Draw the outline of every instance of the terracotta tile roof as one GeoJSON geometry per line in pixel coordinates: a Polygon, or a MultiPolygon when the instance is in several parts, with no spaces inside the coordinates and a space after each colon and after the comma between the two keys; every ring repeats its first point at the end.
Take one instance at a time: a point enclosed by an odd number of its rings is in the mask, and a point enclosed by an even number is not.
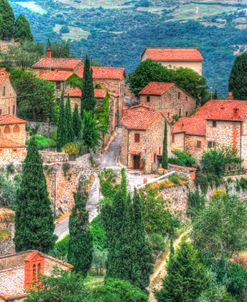
{"type": "Polygon", "coordinates": [[[125,109],[124,115],[122,119],[122,124],[125,128],[129,129],[144,130],[148,129],[153,123],[161,117],[162,117],[161,113],[155,111],[149,107],[147,106],[139,105],[126,110],[125,109]]]}
{"type": "Polygon", "coordinates": [[[203,61],[203,58],[199,50],[195,48],[146,48],[142,56],[146,53],[147,57],[153,60],[160,61],[203,61]]]}
{"type": "Polygon", "coordinates": [[[239,121],[243,121],[247,119],[247,101],[231,100],[212,100],[210,101],[209,101],[198,110],[194,116],[194,117],[207,119],[212,120],[224,120],[239,121]]]}
{"type": "Polygon", "coordinates": [[[0,68],[0,86],[2,86],[9,77],[10,79],[10,75],[7,71],[6,73],[6,68],[0,68]]]}
{"type": "Polygon", "coordinates": [[[25,145],[21,144],[18,143],[9,139],[8,139],[1,137],[0,138],[0,149],[16,148],[25,148],[25,145]]]}
{"type": "MultiPolygon", "coordinates": [[[[81,98],[82,94],[82,93],[81,89],[80,89],[76,87],[77,88],[70,89],[68,92],[67,91],[65,95],[67,96],[81,98]]],[[[106,90],[102,89],[95,89],[94,91],[95,95],[95,99],[96,98],[100,99],[105,97],[106,95],[106,90]]]]}
{"type": "MultiPolygon", "coordinates": [[[[125,78],[126,77],[124,68],[112,67],[108,67],[94,66],[92,67],[93,73],[93,78],[96,79],[115,79],[120,80],[125,78]]],[[[83,76],[83,68],[82,66],[78,69],[77,74],[78,76],[82,78],[83,76]]]]}
{"type": "Polygon", "coordinates": [[[82,62],[80,59],[74,58],[56,58],[42,57],[41,59],[32,66],[32,68],[37,69],[56,69],[73,70],[79,67],[77,66],[83,63],[82,62]]]}
{"type": "Polygon", "coordinates": [[[65,81],[74,74],[73,73],[72,71],[58,70],[55,71],[50,71],[46,73],[41,74],[40,73],[39,78],[49,81],[65,81]]]}
{"type": "Polygon", "coordinates": [[[188,117],[184,117],[186,118],[181,118],[176,122],[172,128],[172,133],[174,134],[183,132],[188,135],[192,135],[205,136],[206,134],[206,120],[202,118],[188,117]]]}
{"type": "Polygon", "coordinates": [[[174,83],[156,82],[151,82],[138,93],[141,95],[162,95],[176,85],[174,83]]]}
{"type": "Polygon", "coordinates": [[[2,114],[4,115],[0,115],[0,125],[4,125],[19,124],[26,124],[26,121],[17,117],[13,115],[7,114],[2,114]]]}

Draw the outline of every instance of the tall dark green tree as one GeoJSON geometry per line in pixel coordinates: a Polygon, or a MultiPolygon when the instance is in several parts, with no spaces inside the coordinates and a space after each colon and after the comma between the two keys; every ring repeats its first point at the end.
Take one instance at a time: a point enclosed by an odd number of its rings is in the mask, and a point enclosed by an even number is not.
{"type": "Polygon", "coordinates": [[[20,14],[15,23],[15,31],[14,36],[16,40],[22,42],[27,40],[28,41],[33,41],[33,35],[31,31],[30,25],[28,21],[25,16],[26,15],[20,14]]]}
{"type": "Polygon", "coordinates": [[[162,168],[167,169],[168,169],[168,150],[167,133],[167,123],[165,120],[164,132],[163,147],[162,164],[162,168]]]}
{"type": "Polygon", "coordinates": [[[0,38],[6,40],[12,39],[14,37],[15,21],[15,17],[11,6],[10,5],[8,0],[1,0],[0,3],[0,21],[1,26],[0,31],[1,36],[0,38]]]}
{"type": "Polygon", "coordinates": [[[65,119],[66,127],[67,139],[66,137],[67,142],[65,143],[68,143],[73,142],[74,138],[74,133],[72,125],[72,120],[71,105],[70,98],[68,97],[66,102],[65,111],[65,119]]]}
{"type": "Polygon", "coordinates": [[[57,136],[57,150],[60,151],[61,151],[62,147],[67,143],[67,136],[66,132],[67,130],[66,125],[66,121],[64,103],[64,94],[63,92],[60,101],[59,119],[58,123],[57,136]]]}
{"type": "Polygon", "coordinates": [[[96,117],[99,123],[102,127],[102,131],[103,133],[107,133],[109,132],[110,116],[110,96],[108,91],[103,101],[96,109],[96,117]]]}
{"type": "Polygon", "coordinates": [[[81,118],[79,113],[78,106],[76,103],[73,113],[72,120],[72,127],[74,134],[75,139],[79,139],[81,134],[82,124],[81,118]]]}
{"type": "Polygon", "coordinates": [[[233,93],[234,98],[240,100],[247,100],[247,53],[244,53],[236,57],[230,76],[229,81],[229,91],[233,93]]]}
{"type": "Polygon", "coordinates": [[[29,145],[27,154],[23,168],[21,185],[17,193],[17,199],[15,223],[15,229],[16,229],[14,241],[15,243],[16,251],[23,251],[31,249],[38,250],[47,253],[53,246],[55,242],[53,217],[51,208],[51,204],[48,195],[46,181],[43,171],[42,160],[38,150],[34,139],[32,139],[29,145]]]}
{"type": "Polygon", "coordinates": [[[92,71],[91,64],[89,57],[87,57],[85,58],[84,67],[83,82],[82,86],[82,90],[81,109],[81,116],[83,116],[83,111],[94,111],[94,110],[96,103],[95,97],[94,94],[94,88],[92,71]]]}
{"type": "Polygon", "coordinates": [[[93,254],[93,238],[89,226],[89,216],[86,206],[88,198],[88,194],[85,192],[84,188],[80,185],[77,191],[74,195],[75,205],[72,211],[69,222],[69,226],[70,236],[68,252],[68,260],[74,267],[74,271],[79,273],[86,277],[87,273],[91,266],[93,254]]]}
{"type": "Polygon", "coordinates": [[[163,281],[163,285],[162,289],[158,292],[156,292],[156,297],[158,302],[169,302],[180,301],[187,302],[196,301],[204,290],[208,288],[209,282],[207,274],[206,268],[200,260],[199,254],[194,248],[192,244],[183,242],[173,256],[169,260],[167,272],[167,276],[163,281]]]}

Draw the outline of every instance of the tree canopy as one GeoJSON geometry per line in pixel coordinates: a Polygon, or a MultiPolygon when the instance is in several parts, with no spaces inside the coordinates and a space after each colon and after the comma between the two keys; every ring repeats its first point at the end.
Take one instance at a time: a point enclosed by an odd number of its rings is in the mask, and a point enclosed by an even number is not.
{"type": "Polygon", "coordinates": [[[8,40],[13,38],[14,37],[15,23],[15,17],[11,6],[10,5],[8,0],[1,0],[0,3],[0,39],[8,40]]]}
{"type": "Polygon", "coordinates": [[[16,19],[15,26],[15,33],[14,35],[16,40],[22,42],[27,40],[28,41],[33,41],[33,35],[31,31],[30,25],[28,21],[25,16],[26,15],[20,14],[18,18],[16,19]]]}

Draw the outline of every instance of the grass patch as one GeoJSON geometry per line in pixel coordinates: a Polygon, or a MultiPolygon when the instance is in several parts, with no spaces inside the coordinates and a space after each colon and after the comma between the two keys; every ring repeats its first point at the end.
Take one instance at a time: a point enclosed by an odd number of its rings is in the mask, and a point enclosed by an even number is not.
{"type": "MultiPolygon", "coordinates": [[[[56,146],[56,141],[48,137],[41,135],[37,135],[39,134],[35,135],[35,139],[37,146],[39,150],[43,150],[49,148],[55,148],[56,146]]],[[[29,144],[29,141],[28,142],[29,144]]]]}

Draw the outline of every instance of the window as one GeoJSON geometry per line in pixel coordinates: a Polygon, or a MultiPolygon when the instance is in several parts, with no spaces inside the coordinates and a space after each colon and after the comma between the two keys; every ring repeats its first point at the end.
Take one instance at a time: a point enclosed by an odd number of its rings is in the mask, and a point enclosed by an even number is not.
{"type": "Polygon", "coordinates": [[[175,143],[175,135],[173,133],[172,138],[172,143],[175,143]]]}
{"type": "Polygon", "coordinates": [[[186,95],[186,101],[188,101],[188,97],[186,95]]]}
{"type": "Polygon", "coordinates": [[[217,127],[217,122],[215,121],[213,121],[212,124],[213,127],[217,127]]]}
{"type": "Polygon", "coordinates": [[[161,147],[159,147],[159,154],[161,154],[161,147]]]}
{"type": "Polygon", "coordinates": [[[201,148],[202,144],[201,141],[197,141],[196,143],[196,147],[199,148],[201,148]]]}
{"type": "Polygon", "coordinates": [[[2,115],[2,109],[0,109],[0,115],[2,115]]]}
{"type": "Polygon", "coordinates": [[[147,103],[150,103],[150,96],[147,96],[147,103]]]}
{"type": "Polygon", "coordinates": [[[186,118],[188,116],[188,112],[186,112],[186,118]]]}
{"type": "Polygon", "coordinates": [[[36,264],[34,264],[33,267],[33,280],[36,280],[37,279],[37,275],[36,264]]]}
{"type": "Polygon", "coordinates": [[[135,134],[135,142],[138,143],[140,142],[140,134],[136,133],[135,134]]]}
{"type": "Polygon", "coordinates": [[[154,157],[154,163],[156,163],[156,160],[157,156],[155,152],[154,157]]]}
{"type": "Polygon", "coordinates": [[[41,273],[41,265],[42,264],[38,263],[38,277],[41,273]]]}
{"type": "Polygon", "coordinates": [[[4,131],[5,134],[9,134],[11,131],[9,126],[5,126],[4,131]]]}
{"type": "Polygon", "coordinates": [[[14,104],[13,107],[13,115],[15,115],[15,110],[16,112],[15,106],[14,104]]]}
{"type": "Polygon", "coordinates": [[[183,115],[182,114],[182,110],[180,108],[179,110],[179,116],[183,115]]]}
{"type": "Polygon", "coordinates": [[[178,92],[178,99],[182,98],[181,97],[181,92],[178,92]]]}
{"type": "Polygon", "coordinates": [[[4,85],[3,90],[3,94],[1,95],[5,96],[6,94],[6,89],[4,85]]]}
{"type": "Polygon", "coordinates": [[[14,134],[15,133],[19,133],[20,131],[20,129],[18,125],[15,125],[13,129],[14,134]]]}
{"type": "Polygon", "coordinates": [[[10,107],[8,107],[8,114],[10,114],[10,107]]]}
{"type": "Polygon", "coordinates": [[[216,144],[214,143],[216,142],[210,141],[208,143],[208,148],[212,148],[215,147],[216,144]]]}
{"type": "Polygon", "coordinates": [[[169,119],[170,116],[170,112],[169,111],[167,115],[169,119]]]}
{"type": "Polygon", "coordinates": [[[60,90],[61,84],[61,83],[57,81],[56,84],[56,90],[60,90]]]}

